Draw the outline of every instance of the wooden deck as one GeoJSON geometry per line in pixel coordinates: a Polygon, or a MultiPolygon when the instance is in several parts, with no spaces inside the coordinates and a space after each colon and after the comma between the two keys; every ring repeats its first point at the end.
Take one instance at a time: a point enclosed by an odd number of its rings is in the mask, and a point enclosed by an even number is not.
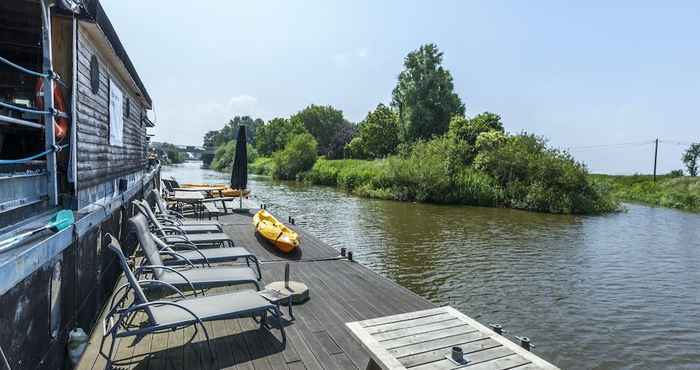
{"type": "MultiPolygon", "coordinates": [[[[260,330],[255,322],[249,318],[206,323],[216,355],[215,361],[210,360],[202,330],[196,336],[193,328],[149,335],[142,338],[131,337],[118,340],[113,368],[125,369],[365,369],[369,358],[362,345],[351,336],[344,323],[432,308],[433,304],[404,288],[356,263],[339,258],[338,252],[312,236],[300,231],[302,242],[302,253],[289,257],[276,253],[274,249],[256,238],[250,215],[230,215],[220,219],[227,233],[236,241],[236,245],[246,247],[260,258],[264,283],[283,279],[285,262],[290,262],[291,278],[306,283],[310,289],[310,300],[293,308],[296,320],[288,322],[286,328],[288,339],[286,347],[282,348],[278,330],[260,330]]],[[[106,359],[99,354],[102,332],[98,325],[92,336],[87,350],[77,368],[81,370],[106,368],[106,359]]],[[[499,369],[496,352],[493,358],[483,358],[482,363],[489,369],[499,369]],[[487,366],[492,359],[494,367],[487,366]]],[[[238,289],[232,287],[209,290],[208,294],[238,289]]],[[[103,348],[104,354],[108,351],[110,342],[107,338],[103,348]]],[[[282,310],[286,316],[287,311],[284,306],[282,310]]],[[[146,317],[136,317],[137,321],[146,317]]]]}

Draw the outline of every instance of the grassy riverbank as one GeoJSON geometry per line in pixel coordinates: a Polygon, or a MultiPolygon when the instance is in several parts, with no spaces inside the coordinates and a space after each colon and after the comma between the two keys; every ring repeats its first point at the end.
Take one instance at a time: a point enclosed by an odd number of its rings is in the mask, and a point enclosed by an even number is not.
{"type": "MultiPolygon", "coordinates": [[[[311,169],[298,176],[298,179],[313,184],[338,187],[358,196],[390,200],[516,208],[539,212],[562,213],[580,213],[593,214],[613,211],[619,208],[618,203],[595,181],[591,181],[563,168],[558,176],[553,173],[558,171],[549,167],[551,179],[562,179],[568,175],[567,182],[549,183],[541,178],[504,185],[488,173],[467,167],[458,169],[455,174],[450,174],[442,155],[423,155],[419,158],[395,156],[377,160],[328,160],[320,157],[311,169]]],[[[250,167],[252,173],[270,175],[274,172],[274,161],[270,158],[259,158],[250,167]]]]}
{"type": "Polygon", "coordinates": [[[649,175],[617,176],[606,175],[589,175],[593,180],[602,184],[610,189],[613,196],[623,201],[636,202],[652,205],[679,209],[696,212],[700,212],[700,177],[675,177],[666,175],[657,177],[657,181],[653,182],[653,177],[649,175]]]}

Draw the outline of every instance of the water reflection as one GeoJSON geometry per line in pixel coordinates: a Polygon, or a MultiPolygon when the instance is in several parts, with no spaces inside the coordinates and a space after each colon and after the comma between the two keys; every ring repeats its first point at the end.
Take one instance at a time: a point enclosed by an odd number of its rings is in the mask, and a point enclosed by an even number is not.
{"type": "MultiPolygon", "coordinates": [[[[251,187],[259,202],[270,204],[273,212],[283,217],[293,215],[300,225],[332,246],[352,249],[357,260],[436,303],[449,303],[484,323],[500,322],[513,334],[530,336],[537,346],[535,351],[563,368],[585,369],[700,368],[700,216],[667,209],[630,205],[628,212],[598,217],[548,215],[501,209],[402,203],[355,198],[335,189],[282,182],[251,176],[251,187]]],[[[198,169],[197,163],[164,170],[182,181],[203,182],[227,181],[225,175],[198,169]]]]}

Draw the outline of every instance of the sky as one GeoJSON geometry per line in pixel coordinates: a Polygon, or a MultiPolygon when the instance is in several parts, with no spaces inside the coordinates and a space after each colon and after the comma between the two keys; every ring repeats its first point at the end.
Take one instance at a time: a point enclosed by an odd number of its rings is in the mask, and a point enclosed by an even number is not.
{"type": "Polygon", "coordinates": [[[405,55],[425,43],[435,43],[444,53],[444,66],[450,70],[457,93],[466,104],[468,116],[488,111],[500,114],[508,132],[526,131],[546,137],[552,147],[569,148],[575,158],[585,163],[592,172],[617,174],[650,173],[653,167],[654,139],[659,138],[659,174],[683,167],[679,156],[689,142],[700,141],[700,2],[646,2],[486,1],[261,1],[202,0],[197,2],[177,2],[161,0],[101,0],[128,53],[154,101],[155,140],[200,146],[204,132],[221,128],[234,115],[249,115],[266,119],[289,116],[311,104],[331,105],[343,111],[348,121],[359,122],[379,103],[389,104],[405,55]]]}

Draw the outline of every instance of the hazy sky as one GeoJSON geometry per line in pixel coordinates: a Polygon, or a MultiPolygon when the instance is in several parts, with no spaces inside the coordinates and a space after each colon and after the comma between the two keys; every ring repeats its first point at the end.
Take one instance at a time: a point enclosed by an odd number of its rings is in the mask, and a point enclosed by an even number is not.
{"type": "MultiPolygon", "coordinates": [[[[608,144],[650,142],[656,137],[677,142],[700,141],[700,2],[666,4],[634,2],[582,2],[566,6],[565,2],[427,1],[221,1],[101,0],[109,16],[154,101],[157,123],[154,140],[200,145],[204,132],[219,128],[234,115],[250,115],[265,119],[292,114],[309,104],[330,104],[343,111],[347,119],[358,122],[380,102],[388,103],[405,55],[425,42],[435,42],[444,53],[444,65],[451,71],[455,85],[471,116],[484,110],[501,114],[508,132],[526,131],[546,136],[554,147],[573,147],[572,153],[594,172],[627,173],[652,171],[653,145],[588,148],[608,144]]],[[[660,173],[680,167],[681,145],[665,142],[659,147],[660,173]]]]}

